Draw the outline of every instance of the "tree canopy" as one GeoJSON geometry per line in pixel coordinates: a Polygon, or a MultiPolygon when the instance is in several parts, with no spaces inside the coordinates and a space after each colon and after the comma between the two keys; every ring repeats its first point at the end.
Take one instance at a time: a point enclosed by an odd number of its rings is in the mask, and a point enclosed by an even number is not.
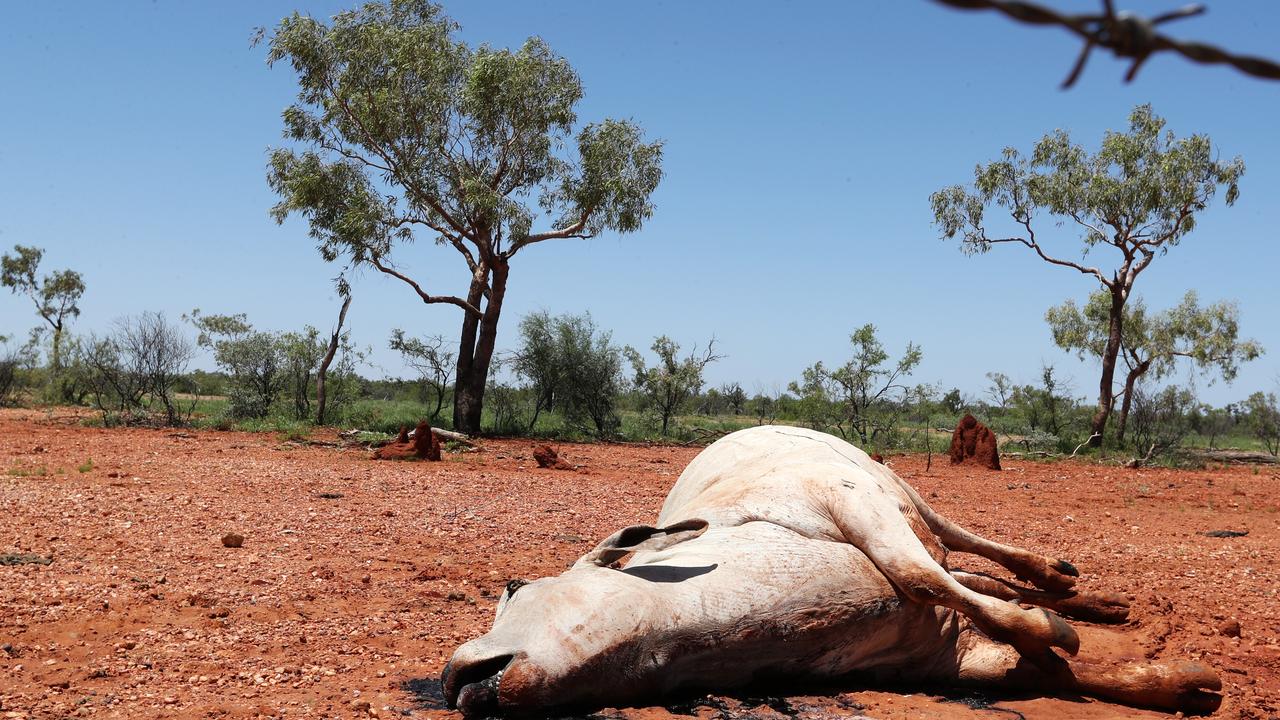
{"type": "Polygon", "coordinates": [[[575,108],[584,93],[577,72],[539,38],[531,37],[518,50],[468,45],[455,39],[456,24],[436,5],[425,0],[388,0],[336,15],[330,24],[297,13],[283,20],[269,39],[269,63],[288,62],[298,76],[298,101],[283,112],[286,136],[300,146],[273,150],[267,179],[281,199],[271,212],[279,222],[295,211],[306,218],[325,260],[345,259],[374,268],[409,285],[422,302],[451,304],[464,310],[457,368],[455,426],[476,430],[511,258],[528,245],[552,239],[588,238],[606,231],[636,232],[654,211],[651,196],[661,178],[662,143],[645,141],[639,127],[630,120],[606,119],[578,127],[575,108]],[[442,292],[399,269],[397,249],[424,238],[457,251],[468,268],[466,292],[442,292]]]}
{"type": "Polygon", "coordinates": [[[820,361],[803,371],[802,381],[790,383],[790,390],[799,397],[805,414],[815,426],[830,424],[846,439],[857,439],[865,446],[870,446],[882,432],[891,432],[895,423],[897,411],[912,389],[903,383],[923,359],[919,345],[909,342],[900,358],[894,362],[877,337],[875,325],[869,323],[855,330],[850,337],[852,355],[844,364],[830,369],[820,361]]]}
{"type": "Polygon", "coordinates": [[[704,381],[703,373],[707,365],[724,357],[714,353],[715,337],[708,342],[703,352],[699,353],[696,344],[684,358],[679,357],[680,345],[665,335],[656,337],[650,348],[658,360],[651,368],[636,349],[628,346],[623,350],[634,371],[634,385],[659,418],[663,436],[667,435],[671,419],[678,414],[686,402],[701,391],[704,381]]]}
{"type": "MultiPolygon", "coordinates": [[[[1157,313],[1149,313],[1141,297],[1132,297],[1122,312],[1121,358],[1127,368],[1116,435],[1118,440],[1123,440],[1137,382],[1142,379],[1159,380],[1174,371],[1178,358],[1190,360],[1195,368],[1214,382],[1217,378],[1213,371],[1229,382],[1235,378],[1240,364],[1257,358],[1264,351],[1256,341],[1239,339],[1239,311],[1236,303],[1224,301],[1201,307],[1195,291],[1188,291],[1179,305],[1157,313]]],[[[1091,295],[1083,309],[1070,300],[1047,311],[1046,316],[1056,344],[1064,350],[1073,351],[1082,359],[1087,355],[1102,358],[1106,351],[1111,300],[1109,292],[1100,291],[1091,295]]]]}
{"type": "Polygon", "coordinates": [[[1091,153],[1072,141],[1066,130],[1053,131],[1036,143],[1029,157],[1009,146],[998,160],[975,167],[973,186],[952,185],[930,195],[935,222],[945,239],[960,237],[962,250],[970,255],[988,252],[995,244],[1021,244],[1047,263],[1073,270],[1094,279],[1109,295],[1107,338],[1103,349],[1098,410],[1092,425],[1094,444],[1100,442],[1112,407],[1114,370],[1123,334],[1122,313],[1137,278],[1158,256],[1166,253],[1195,228],[1196,214],[1206,208],[1222,187],[1227,205],[1235,204],[1245,166],[1240,158],[1221,163],[1208,136],[1197,134],[1182,139],[1165,130],[1165,122],[1145,104],[1131,111],[1128,132],[1107,131],[1097,152],[1091,153]],[[1048,223],[1072,228],[1063,235],[1075,234],[1078,260],[1047,245],[1036,229],[1044,230],[1046,215],[1055,218],[1048,223]],[[1008,220],[988,222],[988,209],[1003,209],[1008,220]],[[1116,252],[1093,264],[1098,247],[1110,247],[1116,252]]]}
{"type": "Polygon", "coordinates": [[[61,367],[61,344],[66,320],[80,316],[79,301],[86,288],[80,273],[67,269],[50,273],[38,278],[38,267],[44,252],[41,248],[14,245],[14,254],[0,255],[0,284],[10,289],[15,294],[23,294],[29,297],[34,304],[39,316],[48,323],[53,332],[50,362],[55,374],[61,367]]]}

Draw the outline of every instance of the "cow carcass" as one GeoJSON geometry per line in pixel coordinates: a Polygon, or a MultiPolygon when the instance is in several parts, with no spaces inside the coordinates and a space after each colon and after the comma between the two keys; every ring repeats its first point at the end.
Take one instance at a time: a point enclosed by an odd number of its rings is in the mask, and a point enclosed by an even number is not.
{"type": "Polygon", "coordinates": [[[727,691],[760,681],[829,680],[856,675],[858,683],[969,685],[1077,692],[1135,705],[1192,711],[1216,708],[1220,684],[1214,672],[1199,664],[1091,663],[1076,659],[1078,634],[1053,610],[1083,619],[1121,621],[1128,610],[1124,598],[1073,591],[1077,572],[1070,564],[978,537],[935,513],[909,485],[860,450],[833,436],[794,427],[764,426],[733,433],[710,446],[691,462],[669,493],[655,526],[630,526],[607,538],[560,576],[509,585],[500,598],[492,631],[457,648],[441,679],[447,701],[468,716],[545,710],[552,707],[648,704],[682,691],[727,691]],[[995,561],[1038,589],[946,569],[947,550],[974,553],[995,561]]]}

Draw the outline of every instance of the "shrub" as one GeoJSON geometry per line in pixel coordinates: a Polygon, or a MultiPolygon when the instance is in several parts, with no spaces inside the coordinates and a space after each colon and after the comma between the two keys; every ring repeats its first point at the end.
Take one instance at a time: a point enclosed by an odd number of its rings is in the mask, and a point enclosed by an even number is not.
{"type": "Polygon", "coordinates": [[[76,351],[75,361],[79,368],[78,373],[95,407],[101,412],[104,425],[125,424],[158,424],[176,426],[188,423],[195,401],[184,403],[177,398],[177,389],[195,352],[191,342],[160,313],[144,313],[138,316],[117,320],[113,331],[105,337],[90,336],[76,351]]]}

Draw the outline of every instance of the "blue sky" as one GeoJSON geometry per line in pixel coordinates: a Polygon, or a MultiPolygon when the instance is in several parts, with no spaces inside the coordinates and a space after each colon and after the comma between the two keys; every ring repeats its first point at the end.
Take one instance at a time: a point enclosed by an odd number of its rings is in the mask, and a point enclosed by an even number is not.
{"type": "MultiPolygon", "coordinates": [[[[1235,207],[1217,204],[1201,217],[1198,230],[1149,269],[1136,288],[1152,308],[1170,307],[1190,288],[1204,300],[1237,299],[1242,309],[1242,332],[1270,349],[1231,385],[1197,383],[1204,399],[1221,404],[1276,385],[1280,369],[1280,323],[1276,322],[1280,213],[1280,85],[1165,55],[1154,57],[1130,86],[1121,82],[1126,65],[1097,52],[1074,90],[1058,90],[1079,48],[1064,30],[1019,25],[993,13],[960,13],[923,0],[883,2],[680,2],[624,3],[475,0],[446,4],[468,42],[512,47],[538,34],[576,67],[585,85],[580,121],[629,116],[667,146],[653,220],[638,234],[544,243],[515,258],[499,347],[513,347],[516,322],[530,310],[591,313],[618,343],[644,347],[664,332],[686,346],[715,337],[727,357],[709,370],[711,382],[740,381],[747,390],[784,386],[815,360],[841,361],[853,328],[872,321],[895,355],[911,340],[923,346],[924,360],[914,379],[979,394],[991,370],[1031,383],[1042,362],[1056,363],[1081,396],[1096,396],[1096,367],[1055,350],[1042,317],[1046,307],[1090,293],[1088,280],[1009,246],[969,259],[933,229],[927,196],[942,186],[970,180],[974,164],[995,158],[1006,144],[1025,149],[1046,132],[1062,127],[1091,147],[1107,128],[1122,129],[1132,106],[1150,101],[1177,134],[1209,133],[1224,159],[1240,154],[1248,166],[1235,207]]],[[[174,319],[194,307],[217,313],[245,312],[260,329],[330,328],[339,305],[329,282],[339,269],[321,261],[301,221],[278,226],[267,216],[274,199],[264,180],[267,148],[282,144],[280,111],[293,100],[295,81],[288,67],[267,68],[264,47],[249,47],[252,28],[272,25],[295,9],[326,18],[351,3],[293,2],[18,3],[7,6],[0,34],[0,247],[24,244],[46,248],[45,270],[70,267],[83,272],[88,288],[75,332],[102,331],[119,316],[158,309],[174,319]]],[[[374,347],[374,376],[404,372],[385,344],[391,328],[455,337],[461,317],[451,306],[423,307],[399,281],[366,272],[357,279],[349,321],[356,342],[374,347]]],[[[1212,2],[1209,15],[1167,26],[1169,33],[1263,56],[1279,57],[1280,3],[1212,2]]],[[[396,258],[434,292],[461,293],[466,277],[455,255],[424,241],[396,258]]],[[[0,333],[21,334],[38,322],[24,299],[0,295],[0,333]]],[[[1041,231],[1064,256],[1079,256],[1072,236],[1041,231]]],[[[1175,5],[1135,1],[1130,8],[1149,16],[1175,5]]],[[[1090,12],[1095,2],[1058,2],[1057,7],[1090,12]]]]}

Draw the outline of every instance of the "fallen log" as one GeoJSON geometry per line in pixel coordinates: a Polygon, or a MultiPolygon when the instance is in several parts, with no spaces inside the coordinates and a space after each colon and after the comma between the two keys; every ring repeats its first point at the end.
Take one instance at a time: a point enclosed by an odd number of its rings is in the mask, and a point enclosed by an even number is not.
{"type": "MultiPolygon", "coordinates": [[[[472,448],[480,447],[470,436],[453,431],[436,428],[432,428],[432,432],[438,437],[457,442],[472,448]]],[[[352,429],[338,432],[339,437],[348,442],[359,442],[354,439],[362,434],[383,435],[381,433],[354,428],[352,429]]],[[[387,444],[390,440],[385,439],[366,443],[370,447],[379,447],[387,444]]],[[[410,438],[415,434],[411,431],[407,434],[410,438]]]]}
{"type": "Polygon", "coordinates": [[[1223,450],[1205,450],[1197,453],[1201,459],[1242,464],[1280,464],[1280,457],[1263,452],[1225,449],[1223,450]]]}

